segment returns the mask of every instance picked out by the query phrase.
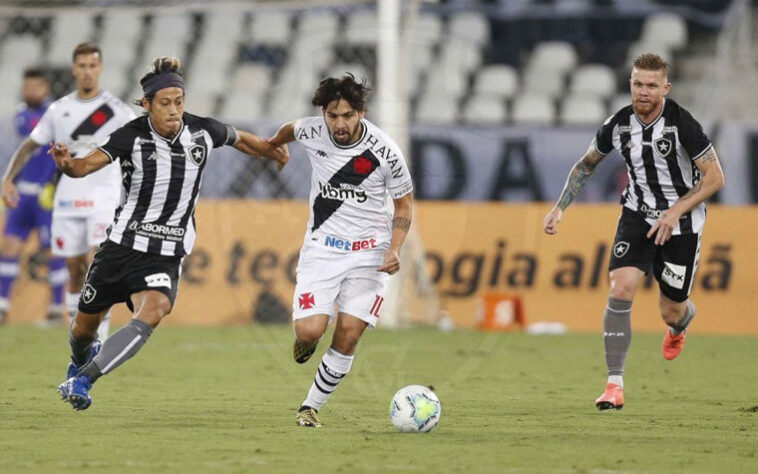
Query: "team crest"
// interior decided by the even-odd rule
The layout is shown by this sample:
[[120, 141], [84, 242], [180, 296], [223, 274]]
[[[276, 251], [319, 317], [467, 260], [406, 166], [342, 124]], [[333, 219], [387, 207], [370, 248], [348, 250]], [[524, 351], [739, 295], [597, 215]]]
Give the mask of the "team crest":
[[97, 291], [93, 286], [87, 283], [84, 286], [82, 290], [81, 297], [82, 301], [86, 304], [90, 304], [96, 297]]
[[613, 250], [614, 255], [616, 258], [620, 258], [624, 256], [628, 251], [630, 247], [630, 243], [623, 241], [621, 241], [614, 245]]
[[196, 165], [200, 166], [205, 160], [207, 153], [205, 145], [200, 144], [194, 144], [189, 150], [189, 157]]
[[659, 138], [653, 142], [654, 147], [659, 154], [664, 157], [667, 157], [673, 148], [672, 143], [669, 139], [665, 138]]

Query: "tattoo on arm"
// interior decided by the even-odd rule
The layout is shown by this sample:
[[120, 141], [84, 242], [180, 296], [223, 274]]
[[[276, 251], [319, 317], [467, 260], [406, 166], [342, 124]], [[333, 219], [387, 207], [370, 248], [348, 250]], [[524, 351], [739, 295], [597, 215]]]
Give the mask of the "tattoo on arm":
[[409, 218], [403, 217], [397, 217], [393, 219], [393, 229], [397, 228], [407, 233], [409, 230], [411, 224], [411, 220]]
[[598, 153], [592, 148], [581, 160], [576, 163], [570, 172], [563, 190], [558, 200], [557, 205], [561, 210], [565, 210], [568, 206], [576, 197], [585, 185], [587, 180], [594, 170], [597, 165], [605, 156]]
[[710, 163], [718, 161], [718, 159], [715, 151], [712, 146], [703, 156], [696, 160], [698, 163], [703, 164]]

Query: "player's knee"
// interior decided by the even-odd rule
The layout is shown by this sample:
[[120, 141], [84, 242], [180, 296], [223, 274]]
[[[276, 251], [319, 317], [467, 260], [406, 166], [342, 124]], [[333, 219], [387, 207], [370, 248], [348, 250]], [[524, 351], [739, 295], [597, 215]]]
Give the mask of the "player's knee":
[[615, 277], [612, 274], [610, 281], [610, 295], [612, 298], [629, 301], [633, 300], [636, 288], [635, 282], [627, 280], [623, 278]]
[[301, 342], [309, 344], [315, 342], [322, 336], [323, 332], [322, 327], [307, 319], [295, 321], [294, 328], [296, 339]]
[[155, 328], [161, 321], [164, 317], [170, 314], [172, 307], [170, 301], [166, 297], [154, 300], [146, 301], [142, 306], [136, 315], [137, 318]]

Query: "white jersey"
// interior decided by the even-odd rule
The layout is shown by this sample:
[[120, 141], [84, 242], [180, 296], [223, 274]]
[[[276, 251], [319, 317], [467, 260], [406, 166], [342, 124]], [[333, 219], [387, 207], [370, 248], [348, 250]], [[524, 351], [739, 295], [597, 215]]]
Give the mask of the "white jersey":
[[304, 245], [318, 246], [325, 250], [340, 253], [377, 249], [387, 249], [391, 238], [393, 209], [387, 197], [399, 198], [411, 192], [413, 188], [411, 177], [402, 153], [394, 141], [376, 126], [367, 120], [361, 120], [363, 130], [360, 139], [350, 146], [341, 146], [334, 142], [323, 118], [318, 116], [300, 119], [295, 123], [294, 132], [296, 138], [306, 149], [312, 169], [310, 196], [310, 212]]
[[[108, 92], [101, 90], [95, 97], [85, 100], [78, 98], [77, 93], [73, 92], [54, 102], [47, 110], [30, 135], [31, 140], [40, 145], [45, 145], [55, 141], [67, 144], [72, 158], [83, 158], [105, 141], [111, 133], [133, 119], [135, 115], [130, 108], [119, 99]], [[102, 169], [83, 178], [76, 179], [63, 175], [55, 188], [54, 213], [60, 216], [87, 216], [117, 207], [121, 199], [121, 173], [118, 163], [111, 163]]]

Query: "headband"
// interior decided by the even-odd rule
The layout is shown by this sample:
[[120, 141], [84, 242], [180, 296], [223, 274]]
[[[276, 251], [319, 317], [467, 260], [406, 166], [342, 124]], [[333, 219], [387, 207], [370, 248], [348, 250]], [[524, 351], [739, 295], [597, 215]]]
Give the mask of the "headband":
[[182, 76], [177, 73], [170, 72], [172, 73], [161, 73], [149, 78], [142, 86], [144, 97], [151, 97], [160, 90], [171, 87], [177, 87], [184, 90], [184, 85]]

